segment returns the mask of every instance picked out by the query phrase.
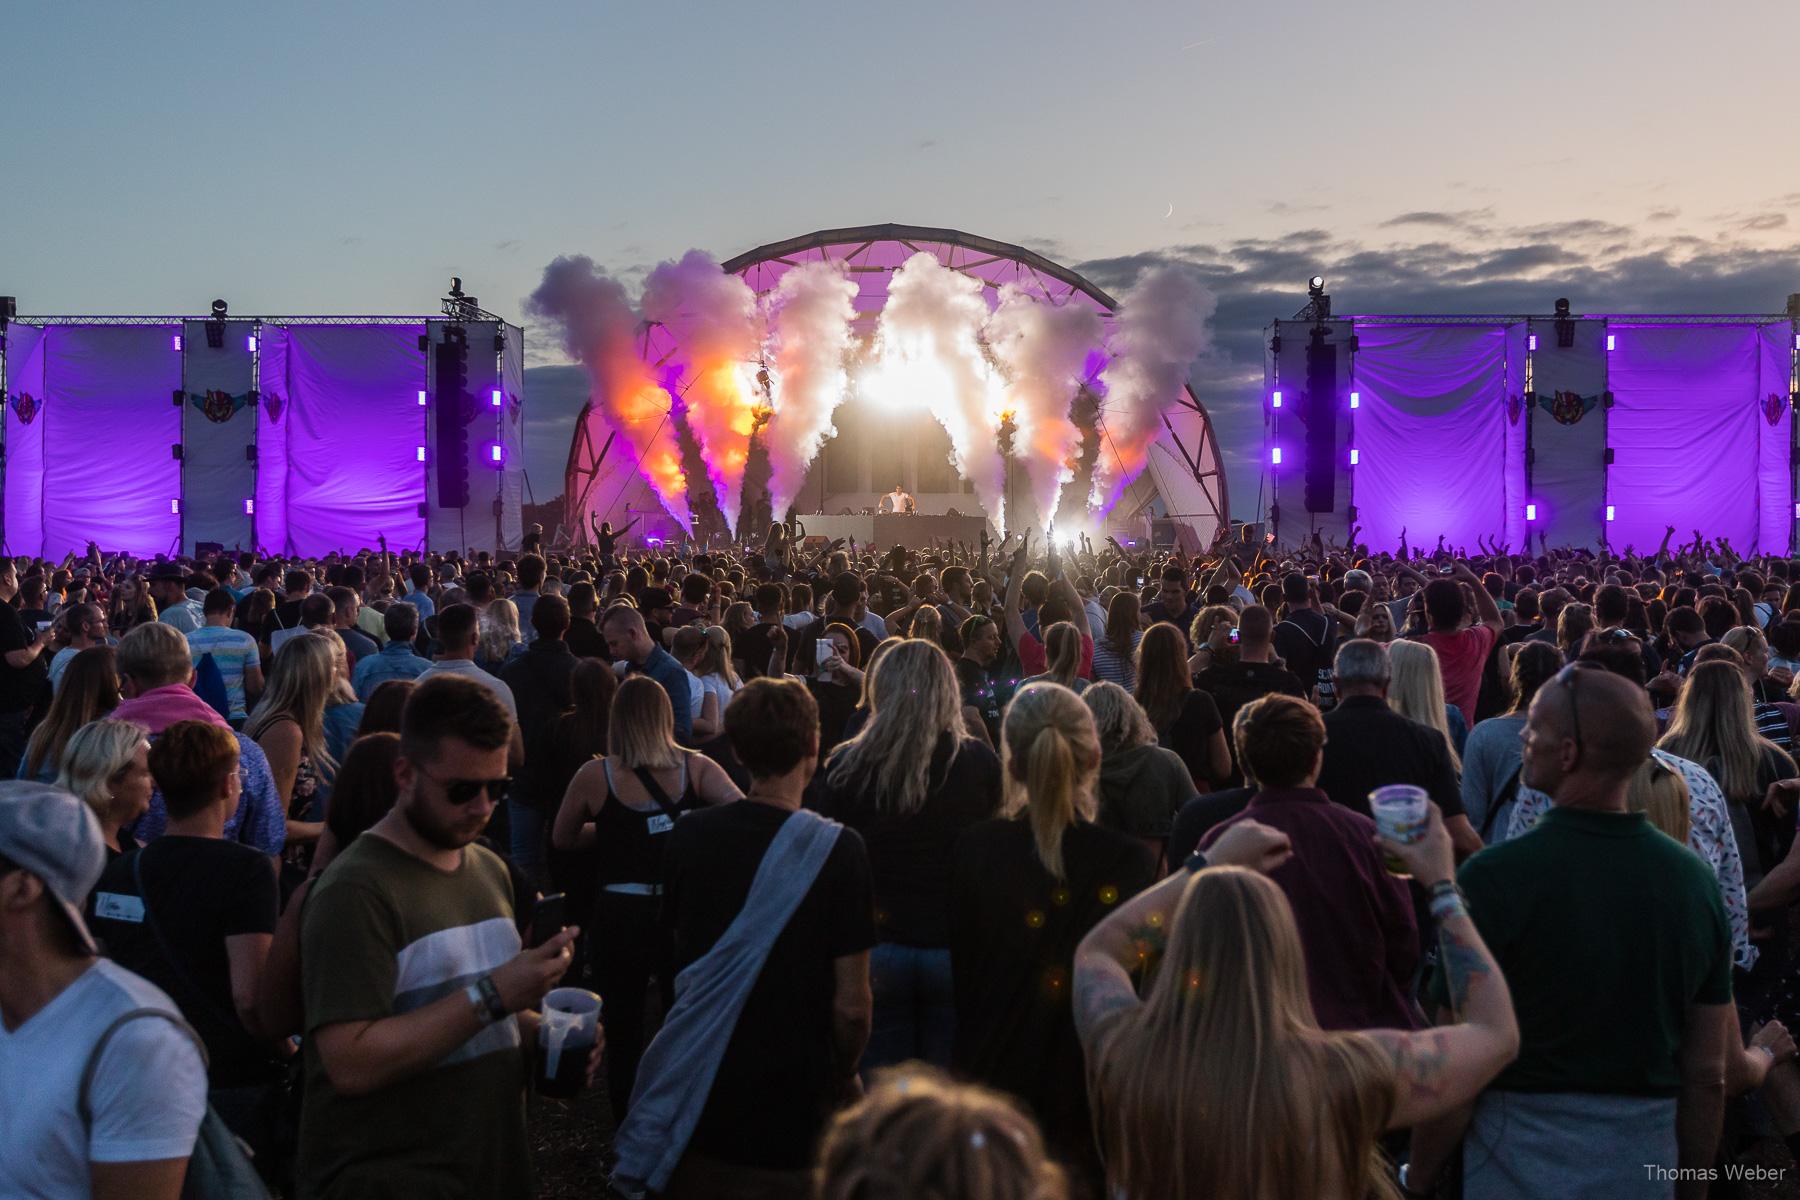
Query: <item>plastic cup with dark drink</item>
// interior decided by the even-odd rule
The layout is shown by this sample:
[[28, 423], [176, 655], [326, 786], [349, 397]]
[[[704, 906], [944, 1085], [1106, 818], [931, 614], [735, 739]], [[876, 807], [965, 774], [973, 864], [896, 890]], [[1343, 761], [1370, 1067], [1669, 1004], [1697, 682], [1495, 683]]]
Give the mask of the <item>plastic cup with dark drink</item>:
[[[1425, 837], [1429, 829], [1431, 804], [1428, 793], [1422, 788], [1412, 785], [1396, 784], [1377, 788], [1369, 794], [1370, 809], [1379, 833], [1387, 839], [1404, 844], [1416, 842]], [[1410, 869], [1392, 853], [1383, 851], [1388, 872], [1403, 878], [1410, 877]]]
[[585, 1087], [588, 1060], [596, 1044], [602, 1001], [596, 993], [574, 988], [558, 988], [547, 993], [543, 1000], [535, 1054], [534, 1083], [539, 1094], [548, 1098], [571, 1099], [579, 1096]]

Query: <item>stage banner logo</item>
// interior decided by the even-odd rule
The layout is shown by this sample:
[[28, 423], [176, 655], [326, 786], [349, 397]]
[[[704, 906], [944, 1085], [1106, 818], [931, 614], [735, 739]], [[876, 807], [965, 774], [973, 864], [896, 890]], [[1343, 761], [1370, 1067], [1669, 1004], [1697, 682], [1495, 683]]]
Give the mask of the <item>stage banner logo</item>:
[[284, 403], [282, 397], [274, 391], [266, 391], [262, 398], [264, 409], [271, 424], [279, 424], [284, 408]]
[[188, 392], [189, 400], [210, 422], [223, 424], [254, 401], [250, 392], [234, 395], [227, 391], [215, 389], [204, 392]]
[[1762, 406], [1763, 414], [1768, 424], [1772, 427], [1779, 424], [1786, 407], [1787, 399], [1778, 393], [1772, 392], [1766, 396]]
[[8, 401], [17, 419], [24, 425], [30, 425], [40, 410], [40, 402], [29, 392], [20, 391], [12, 394]]
[[1577, 424], [1600, 403], [1600, 395], [1585, 396], [1569, 391], [1558, 391], [1545, 395], [1540, 393], [1539, 404], [1560, 425], [1572, 426]]

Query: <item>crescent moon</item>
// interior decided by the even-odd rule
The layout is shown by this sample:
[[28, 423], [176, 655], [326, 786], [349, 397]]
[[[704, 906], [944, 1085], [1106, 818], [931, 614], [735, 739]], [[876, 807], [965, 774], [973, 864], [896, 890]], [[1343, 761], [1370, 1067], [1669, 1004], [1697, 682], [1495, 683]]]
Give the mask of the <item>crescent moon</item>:
[[1165, 219], [1172, 217], [1173, 211], [1173, 206], [1172, 202], [1168, 206], [1168, 210], [1165, 214]]

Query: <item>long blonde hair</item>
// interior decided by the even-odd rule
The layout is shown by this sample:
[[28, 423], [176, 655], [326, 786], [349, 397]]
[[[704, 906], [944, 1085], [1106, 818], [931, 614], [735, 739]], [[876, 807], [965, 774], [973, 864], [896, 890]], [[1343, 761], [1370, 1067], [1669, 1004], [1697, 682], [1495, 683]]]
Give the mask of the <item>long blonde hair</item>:
[[1432, 647], [1422, 642], [1396, 640], [1388, 644], [1392, 671], [1387, 697], [1389, 708], [1402, 715], [1431, 728], [1442, 734], [1453, 764], [1460, 768], [1460, 759], [1449, 731], [1447, 707], [1438, 657]]
[[917, 812], [927, 800], [931, 762], [938, 742], [947, 733], [952, 739], [953, 755], [962, 741], [962, 701], [950, 660], [934, 642], [908, 638], [886, 653], [870, 675], [872, 705], [870, 718], [856, 736], [835, 748], [825, 768], [828, 781], [836, 786], [848, 786], [861, 779], [878, 806], [901, 815]]
[[1002, 748], [1004, 812], [1009, 817], [1027, 811], [1040, 862], [1055, 880], [1065, 880], [1062, 846], [1063, 832], [1078, 821], [1094, 821], [1097, 804], [1095, 789], [1102, 752], [1092, 712], [1071, 690], [1056, 683], [1041, 681], [1026, 685], [1014, 697], [1006, 713], [1002, 729]]
[[1073, 690], [1082, 665], [1083, 647], [1081, 635], [1071, 622], [1060, 621], [1051, 625], [1042, 632], [1047, 656], [1045, 674], [1049, 681]]
[[1695, 664], [1682, 688], [1668, 732], [1660, 740], [1657, 747], [1703, 765], [1713, 774], [1730, 800], [1742, 804], [1754, 804], [1761, 801], [1760, 767], [1764, 758], [1772, 753], [1792, 772], [1794, 760], [1784, 751], [1757, 733], [1751, 696], [1742, 669], [1734, 662], [1716, 661]]
[[1651, 754], [1631, 777], [1627, 797], [1627, 806], [1630, 811], [1646, 813], [1651, 824], [1673, 839], [1684, 844], [1688, 842], [1692, 827], [1689, 789], [1682, 774]]
[[332, 641], [317, 633], [296, 634], [283, 645], [274, 658], [268, 684], [246, 724], [244, 733], [255, 741], [280, 720], [293, 720], [301, 729], [303, 754], [311, 759], [316, 769], [329, 776], [337, 766], [327, 749], [323, 723], [324, 710], [332, 699], [338, 677]]
[[706, 627], [707, 648], [700, 664], [700, 670], [696, 673], [701, 676], [717, 675], [722, 678], [730, 689], [735, 692], [743, 683], [734, 668], [732, 661], [733, 646], [730, 633], [722, 626], [714, 625]]
[[676, 768], [681, 764], [683, 751], [676, 741], [671, 702], [663, 686], [647, 676], [631, 676], [620, 683], [611, 704], [607, 735], [608, 757], [629, 771], [641, 767], [652, 770]]
[[1164, 1200], [1282, 1200], [1329, 1195], [1399, 1200], [1377, 1146], [1397, 1100], [1397, 1080], [1390, 1058], [1366, 1034], [1321, 1032], [1311, 1007], [1305, 962], [1294, 918], [1280, 887], [1262, 875], [1232, 867], [1199, 871], [1185, 887], [1169, 931], [1168, 947], [1139, 1009], [1127, 1010], [1102, 1029], [1087, 1059], [1096, 1130], [1113, 1195]]
[[1092, 714], [1102, 753], [1109, 754], [1155, 743], [1158, 736], [1148, 716], [1133, 696], [1120, 685], [1107, 681], [1099, 681], [1089, 686], [1082, 694], [1081, 699]]
[[823, 1137], [814, 1174], [814, 1194], [821, 1200], [891, 1200], [925, 1196], [960, 1200], [1069, 1200], [1068, 1181], [1062, 1169], [1050, 1158], [1038, 1128], [1010, 1097], [976, 1086], [955, 1082], [934, 1068], [914, 1063], [879, 1072], [867, 1096], [835, 1116]]
[[522, 641], [517, 607], [511, 600], [502, 597], [493, 599], [480, 613], [478, 650], [488, 662], [497, 666], [504, 663], [514, 646]]

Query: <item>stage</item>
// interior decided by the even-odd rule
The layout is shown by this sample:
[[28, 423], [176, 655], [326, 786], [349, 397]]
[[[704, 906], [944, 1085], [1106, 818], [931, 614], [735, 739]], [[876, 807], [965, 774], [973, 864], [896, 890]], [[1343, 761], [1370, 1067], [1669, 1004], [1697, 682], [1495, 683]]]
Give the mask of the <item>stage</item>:
[[807, 535], [828, 540], [842, 538], [883, 550], [899, 545], [909, 549], [926, 549], [932, 542], [961, 541], [975, 547], [988, 523], [980, 516], [913, 514], [892, 514], [854, 515], [819, 515], [799, 518]]

